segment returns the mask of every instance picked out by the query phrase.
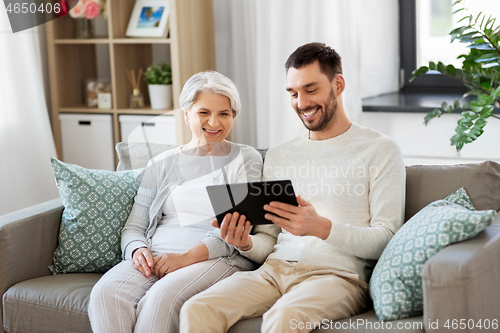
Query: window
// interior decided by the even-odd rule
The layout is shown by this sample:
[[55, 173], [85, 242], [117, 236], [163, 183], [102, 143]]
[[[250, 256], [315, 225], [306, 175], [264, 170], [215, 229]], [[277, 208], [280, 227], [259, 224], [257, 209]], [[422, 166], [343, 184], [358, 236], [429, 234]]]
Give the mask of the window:
[[[458, 55], [469, 53], [466, 45], [457, 41], [450, 43], [449, 31], [463, 24], [457, 22], [468, 13], [464, 11], [452, 14], [459, 6], [452, 6], [456, 0], [399, 0], [400, 10], [400, 47], [402, 75], [403, 82], [402, 89], [406, 91], [441, 92], [465, 92], [466, 88], [458, 81], [440, 74], [431, 72], [418, 78], [412, 83], [408, 82], [413, 70], [423, 65], [427, 65], [429, 61], [441, 61], [446, 64], [452, 64], [457, 67], [461, 67], [462, 62], [456, 59]], [[482, 0], [465, 1], [466, 7], [474, 17], [480, 12], [490, 13], [494, 16], [500, 12], [500, 1]]]
[[[403, 82], [401, 86], [403, 91], [438, 92], [443, 93], [450, 92], [462, 93], [468, 90], [460, 81], [447, 77], [435, 72], [430, 72], [417, 78], [413, 82], [409, 82], [410, 77], [413, 70], [420, 66], [428, 63], [428, 60], [448, 62], [449, 58], [454, 59], [460, 54], [462, 45], [458, 45], [458, 49], [450, 51], [450, 49], [444, 49], [436, 50], [435, 44], [446, 47], [450, 44], [450, 37], [448, 34], [453, 27], [453, 19], [456, 23], [455, 17], [451, 17], [451, 0], [399, 0], [400, 10], [400, 52], [402, 73], [401, 78]], [[417, 20], [418, 16], [417, 11], [420, 11], [420, 22]], [[419, 44], [418, 37], [425, 42]], [[448, 55], [447, 59], [443, 54]]]
[[463, 23], [457, 23], [461, 18], [465, 16], [464, 11], [452, 14], [456, 10], [456, 6], [452, 8], [452, 4], [457, 0], [417, 0], [416, 7], [416, 22], [417, 32], [416, 36], [417, 48], [417, 67], [426, 65], [431, 61], [441, 61], [446, 64], [451, 64], [457, 67], [462, 67], [462, 61], [456, 58], [462, 54], [468, 54], [467, 45], [456, 40], [450, 44], [451, 39], [449, 32]]

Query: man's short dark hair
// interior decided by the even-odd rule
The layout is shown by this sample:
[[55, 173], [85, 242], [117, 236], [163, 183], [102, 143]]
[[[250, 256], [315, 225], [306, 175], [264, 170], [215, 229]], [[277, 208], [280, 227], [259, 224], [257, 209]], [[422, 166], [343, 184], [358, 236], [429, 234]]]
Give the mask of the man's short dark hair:
[[310, 64], [317, 60], [319, 61], [320, 68], [321, 72], [327, 76], [330, 82], [332, 81], [335, 75], [339, 73], [342, 74], [342, 64], [340, 55], [335, 50], [323, 43], [312, 42], [301, 46], [294, 51], [285, 63], [286, 73], [292, 67], [297, 69]]

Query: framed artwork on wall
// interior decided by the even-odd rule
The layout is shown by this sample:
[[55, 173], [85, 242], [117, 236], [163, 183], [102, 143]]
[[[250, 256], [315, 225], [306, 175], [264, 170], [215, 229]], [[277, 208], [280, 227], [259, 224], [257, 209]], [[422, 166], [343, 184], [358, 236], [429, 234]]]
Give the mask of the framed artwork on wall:
[[169, 0], [136, 0], [131, 14], [126, 32], [126, 36], [131, 37], [161, 37], [166, 38], [168, 33], [169, 4]]

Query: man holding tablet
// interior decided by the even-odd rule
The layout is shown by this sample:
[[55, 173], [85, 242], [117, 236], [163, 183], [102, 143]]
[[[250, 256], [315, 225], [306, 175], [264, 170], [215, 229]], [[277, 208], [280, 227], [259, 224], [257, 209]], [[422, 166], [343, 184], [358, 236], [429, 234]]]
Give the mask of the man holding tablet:
[[369, 301], [368, 282], [373, 267], [386, 245], [403, 223], [405, 195], [405, 169], [400, 150], [393, 140], [375, 131], [349, 121], [343, 106], [342, 95], [345, 88], [340, 56], [332, 48], [320, 43], [311, 43], [299, 47], [286, 62], [287, 90], [290, 94], [292, 106], [308, 130], [305, 134], [268, 150], [264, 166], [264, 181], [291, 179], [296, 194], [298, 206], [273, 201], [263, 207], [268, 213], [264, 217], [280, 228], [276, 231], [277, 241], [273, 249], [253, 241], [245, 225], [245, 218], [235, 213], [226, 217], [221, 226], [221, 236], [242, 251], [253, 251], [261, 256], [268, 255], [264, 264], [257, 271], [237, 273], [190, 299], [181, 310], [181, 332], [226, 332], [237, 320], [263, 315], [262, 332], [310, 331], [324, 320], [336, 320], [361, 313]]

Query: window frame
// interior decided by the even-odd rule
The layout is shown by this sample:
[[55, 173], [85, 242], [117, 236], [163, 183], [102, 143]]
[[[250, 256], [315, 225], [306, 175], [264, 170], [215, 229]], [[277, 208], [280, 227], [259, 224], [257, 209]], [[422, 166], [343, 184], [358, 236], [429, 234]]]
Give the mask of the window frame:
[[399, 0], [400, 36], [400, 57], [401, 79], [401, 91], [407, 92], [460, 93], [464, 93], [468, 90], [463, 83], [453, 78], [436, 73], [429, 72], [416, 78], [413, 82], [409, 82], [412, 71], [417, 68], [417, 33], [416, 0]]

